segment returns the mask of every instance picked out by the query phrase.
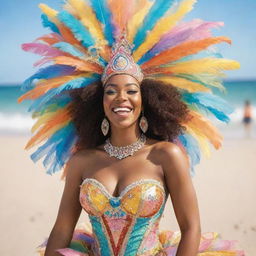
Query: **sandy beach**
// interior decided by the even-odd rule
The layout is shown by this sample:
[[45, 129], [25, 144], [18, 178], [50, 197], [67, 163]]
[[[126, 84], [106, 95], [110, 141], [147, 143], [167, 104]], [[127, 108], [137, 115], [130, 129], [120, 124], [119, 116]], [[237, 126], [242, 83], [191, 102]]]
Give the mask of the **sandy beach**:
[[[36, 256], [35, 249], [49, 234], [54, 223], [56, 216], [63, 188], [64, 182], [60, 180], [60, 173], [53, 176], [46, 175], [41, 164], [34, 164], [29, 157], [29, 152], [24, 151], [23, 148], [27, 140], [27, 136], [0, 136], [1, 174], [0, 184], [1, 194], [0, 227], [2, 231], [0, 252], [1, 256]], [[200, 210], [202, 232], [214, 231], [220, 233], [223, 239], [238, 240], [240, 247], [244, 249], [247, 256], [256, 256], [256, 206], [255, 202], [256, 190], [256, 167], [255, 162], [256, 140], [234, 139], [224, 140], [223, 148], [218, 151], [213, 151], [210, 159], [203, 158], [200, 165], [196, 167], [196, 176], [192, 179], [197, 193]], [[169, 198], [161, 224], [161, 229], [179, 230]], [[81, 217], [81, 222], [87, 218], [84, 213]]]

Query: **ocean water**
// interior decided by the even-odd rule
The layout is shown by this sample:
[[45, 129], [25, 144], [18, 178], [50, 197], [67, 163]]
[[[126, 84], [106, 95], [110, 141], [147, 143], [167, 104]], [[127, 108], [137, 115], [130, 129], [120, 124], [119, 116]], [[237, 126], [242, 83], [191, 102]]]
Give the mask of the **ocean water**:
[[[221, 93], [216, 90], [215, 93], [219, 95], [227, 101], [233, 106], [234, 110], [230, 117], [232, 119], [228, 125], [213, 120], [214, 124], [218, 126], [224, 134], [224, 137], [228, 138], [232, 138], [236, 137], [243, 138], [244, 132], [242, 123], [243, 113], [243, 109], [245, 100], [249, 100], [253, 107], [253, 118], [254, 120], [252, 130], [252, 137], [256, 138], [255, 124], [256, 116], [256, 81], [239, 81], [225, 82], [224, 84], [227, 90], [226, 94]], [[18, 98], [22, 93], [19, 85], [6, 85], [2, 84], [4, 85], [0, 85], [0, 134], [21, 134], [30, 135], [30, 129], [35, 121], [31, 118], [30, 114], [27, 110], [31, 102], [27, 101], [23, 102], [20, 104], [16, 103]]]

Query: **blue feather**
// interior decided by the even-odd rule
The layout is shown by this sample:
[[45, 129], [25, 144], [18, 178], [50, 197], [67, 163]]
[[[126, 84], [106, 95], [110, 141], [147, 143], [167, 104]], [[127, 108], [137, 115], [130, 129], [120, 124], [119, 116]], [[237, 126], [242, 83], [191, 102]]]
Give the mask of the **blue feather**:
[[43, 14], [42, 13], [41, 18], [43, 27], [48, 28], [46, 27], [50, 28], [53, 32], [60, 34], [60, 32], [57, 26], [52, 22], [48, 19], [47, 15]]
[[[218, 83], [220, 82], [220, 78], [214, 75], [208, 74], [204, 74], [202, 75], [207, 76], [207, 80], [208, 82], [206, 83], [199, 78], [193, 75], [182, 73], [184, 74], [179, 74], [175, 76], [177, 77], [184, 78], [193, 82], [201, 84], [208, 88], [214, 87], [214, 83], [218, 82]], [[220, 83], [221, 88], [217, 88], [223, 92], [224, 90], [225, 92], [225, 87]]]
[[70, 123], [54, 133], [46, 142], [46, 143], [41, 146], [31, 155], [31, 159], [35, 162], [44, 157], [43, 163], [46, 169], [48, 174], [52, 174], [61, 169], [67, 161], [71, 155], [71, 150], [75, 143], [77, 139], [76, 131], [74, 125]]
[[221, 98], [217, 96], [210, 93], [206, 93], [201, 92], [197, 93], [183, 93], [182, 98], [183, 101], [190, 105], [194, 105], [200, 110], [207, 110], [215, 116], [218, 120], [225, 122], [227, 122], [231, 119], [227, 116], [229, 115], [233, 112], [233, 108], [225, 101]]
[[114, 39], [113, 34], [114, 28], [112, 22], [111, 24], [112, 17], [111, 13], [107, 4], [107, 1], [105, 0], [90, 0], [91, 5], [93, 9], [95, 12], [97, 19], [102, 23], [103, 27], [104, 34], [107, 41], [110, 46], [114, 43]]
[[144, 19], [142, 25], [138, 30], [135, 36], [133, 44], [134, 44], [134, 49], [132, 50], [135, 50], [144, 42], [148, 32], [152, 30], [161, 17], [163, 17], [166, 12], [170, 9], [175, 0], [159, 0], [155, 1], [148, 13]]
[[60, 132], [57, 132], [56, 141], [53, 147], [52, 152], [49, 151], [43, 162], [44, 166], [48, 169], [46, 174], [52, 174], [60, 170], [68, 160], [70, 157], [72, 153], [71, 151], [77, 140], [77, 138], [76, 131], [74, 127], [70, 122], [70, 124], [60, 130]]
[[86, 27], [82, 25], [80, 21], [78, 20], [72, 15], [66, 11], [61, 11], [58, 15], [59, 20], [63, 23], [71, 30], [74, 35], [76, 39], [80, 41], [84, 47], [89, 48], [89, 47], [94, 45], [95, 43], [95, 41]]
[[53, 65], [40, 69], [33, 75], [24, 81], [22, 85], [21, 84], [21, 89], [22, 91], [26, 91], [30, 90], [34, 87], [32, 84], [34, 79], [47, 79], [54, 78], [59, 76], [72, 74], [75, 70], [75, 68], [67, 65]]
[[197, 141], [191, 135], [186, 133], [179, 136], [178, 138], [183, 145], [186, 151], [190, 158], [191, 176], [193, 177], [195, 174], [194, 170], [194, 166], [200, 162], [201, 154], [199, 146]]
[[31, 106], [29, 107], [28, 111], [34, 111], [39, 108], [43, 105], [45, 104], [54, 97], [58, 95], [67, 90], [75, 89], [79, 88], [84, 87], [98, 80], [99, 80], [99, 75], [95, 75], [91, 77], [82, 77], [74, 79], [65, 83], [57, 88], [52, 89], [47, 92], [41, 97], [35, 100]]
[[72, 99], [69, 95], [65, 94], [60, 94], [62, 95], [58, 95], [58, 98], [54, 98], [50, 100], [45, 104], [41, 106], [42, 107], [36, 109], [33, 114], [32, 117], [35, 118], [44, 114], [45, 113], [54, 112], [61, 108], [65, 107], [66, 105], [72, 101]]
[[72, 55], [76, 57], [82, 57], [85, 55], [74, 46], [68, 43], [64, 42], [58, 42], [60, 43], [56, 43], [52, 45], [54, 47], [62, 51]]

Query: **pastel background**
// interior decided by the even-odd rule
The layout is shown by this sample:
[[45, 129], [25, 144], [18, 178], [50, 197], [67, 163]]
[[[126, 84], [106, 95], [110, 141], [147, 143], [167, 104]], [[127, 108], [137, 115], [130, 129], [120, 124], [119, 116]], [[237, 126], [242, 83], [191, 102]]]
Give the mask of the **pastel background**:
[[[203, 158], [201, 164], [196, 167], [196, 175], [193, 181], [197, 193], [201, 216], [202, 232], [213, 231], [220, 233], [223, 239], [237, 240], [248, 256], [256, 256], [256, 167], [255, 163], [256, 143], [256, 72], [255, 68], [256, 50], [256, 0], [199, 0], [193, 11], [185, 19], [199, 18], [210, 21], [224, 21], [225, 26], [213, 32], [217, 35], [224, 35], [230, 37], [233, 41], [232, 46], [224, 44], [219, 46], [223, 55], [227, 58], [238, 60], [241, 64], [241, 69], [229, 72], [225, 83], [228, 93], [222, 96], [234, 107], [234, 112], [231, 116], [231, 121], [229, 125], [216, 124], [223, 133], [225, 139], [221, 150], [213, 152], [210, 159]], [[16, 255], [25, 256], [35, 255], [35, 249], [49, 234], [55, 220], [64, 183], [59, 179], [59, 175], [51, 176], [45, 174], [41, 163], [35, 164], [29, 158], [30, 152], [25, 152], [23, 148], [30, 135], [30, 128], [34, 121], [27, 112], [28, 102], [19, 105], [15, 102], [21, 93], [19, 87], [23, 80], [34, 73], [33, 64], [39, 57], [22, 51], [20, 45], [26, 42], [30, 42], [49, 31], [41, 26], [39, 0], [9, 0], [1, 3], [0, 12], [0, 29], [1, 33], [0, 48], [0, 152], [1, 159], [0, 170], [0, 197], [1, 201], [0, 212], [0, 225], [2, 232], [0, 239], [0, 255], [12, 256]], [[178, 229], [173, 209], [169, 200], [161, 226], [165, 229]], [[242, 122], [245, 100], [249, 100], [253, 107], [253, 123], [249, 132], [244, 129]], [[61, 4], [61, 0], [46, 0], [43, 2], [54, 8], [59, 9]], [[84, 214], [81, 221], [87, 218]]]

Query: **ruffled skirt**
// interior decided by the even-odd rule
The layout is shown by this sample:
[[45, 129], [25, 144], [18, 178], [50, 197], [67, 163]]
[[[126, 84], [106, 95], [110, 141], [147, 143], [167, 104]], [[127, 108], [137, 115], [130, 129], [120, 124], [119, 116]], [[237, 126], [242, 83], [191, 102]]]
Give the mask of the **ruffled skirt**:
[[[207, 233], [202, 233], [198, 252], [197, 256], [244, 256], [245, 254], [243, 250], [239, 250], [235, 249], [237, 245], [238, 241], [234, 240], [225, 240], [221, 239], [219, 234], [215, 232], [205, 232]], [[69, 248], [65, 248], [57, 250], [61, 255], [68, 256], [96, 256], [94, 253], [95, 239], [91, 232], [89, 228], [81, 229], [76, 229], [71, 242]], [[177, 231], [164, 230], [159, 232], [159, 240], [161, 244], [161, 249], [158, 249], [156, 253], [144, 253], [136, 256], [175, 256], [177, 251], [178, 245], [180, 241], [181, 237], [181, 233]], [[47, 242], [46, 240], [43, 244], [38, 247], [38, 252], [40, 256], [44, 256], [45, 249]]]

